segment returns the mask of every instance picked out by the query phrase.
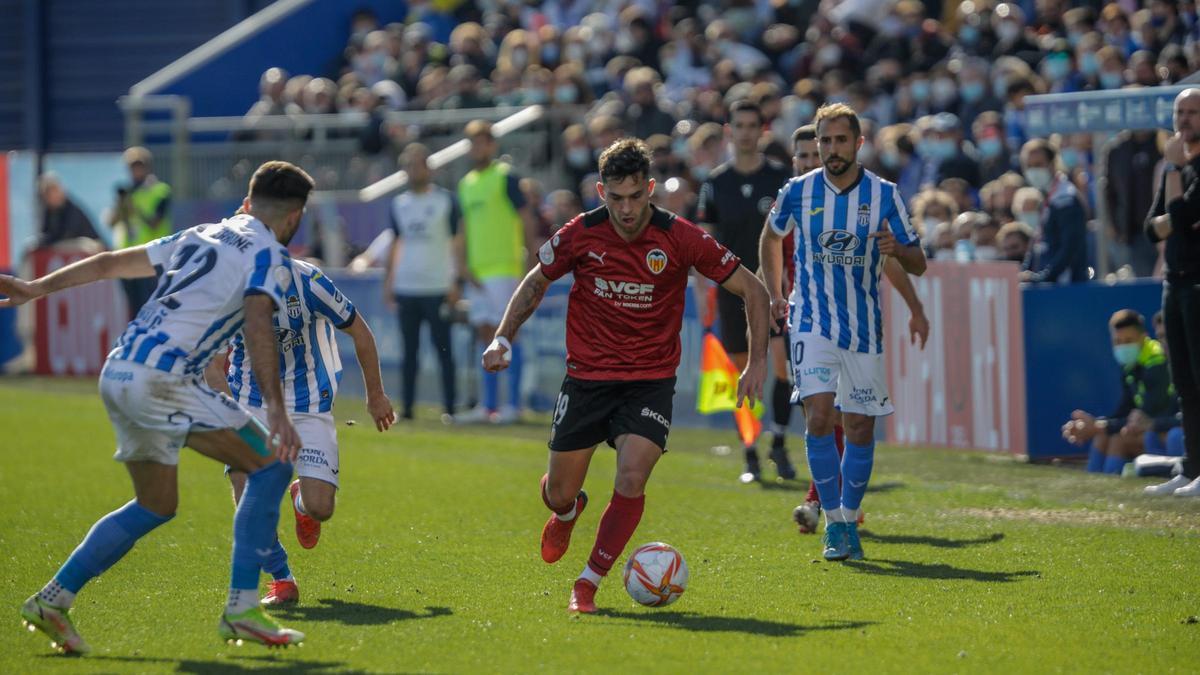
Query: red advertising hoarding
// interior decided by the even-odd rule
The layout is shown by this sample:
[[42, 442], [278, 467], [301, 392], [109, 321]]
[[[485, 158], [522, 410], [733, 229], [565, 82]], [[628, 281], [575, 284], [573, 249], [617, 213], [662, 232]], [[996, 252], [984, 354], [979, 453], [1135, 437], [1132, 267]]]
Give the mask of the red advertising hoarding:
[[901, 296], [888, 285], [883, 300], [888, 384], [897, 412], [888, 419], [888, 439], [898, 444], [980, 449], [1021, 454], [1026, 452], [1026, 412], [1022, 317], [1016, 263], [964, 263], [931, 261], [924, 276], [912, 278], [931, 325], [929, 340], [923, 352], [908, 340], [908, 311]]
[[[35, 304], [36, 340], [36, 373], [42, 375], [97, 375], [108, 353], [128, 322], [127, 303], [119, 282], [109, 280], [65, 290], [40, 299]], [[32, 251], [33, 277], [39, 277], [90, 255], [81, 251], [48, 248]]]

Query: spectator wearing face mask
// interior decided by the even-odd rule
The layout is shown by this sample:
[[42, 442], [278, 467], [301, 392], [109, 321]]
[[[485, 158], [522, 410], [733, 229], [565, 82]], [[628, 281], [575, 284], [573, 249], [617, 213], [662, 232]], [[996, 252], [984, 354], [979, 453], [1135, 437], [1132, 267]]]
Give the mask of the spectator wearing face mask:
[[660, 105], [655, 90], [660, 84], [659, 75], [649, 67], [641, 67], [629, 71], [625, 76], [624, 87], [629, 103], [626, 109], [626, 126], [634, 137], [645, 139], [654, 134], [669, 134], [678, 120]]
[[1086, 226], [1086, 214], [1082, 198], [1076, 188], [1064, 174], [1056, 170], [1056, 151], [1050, 143], [1042, 138], [1026, 142], [1021, 151], [1021, 166], [1027, 182], [1044, 196], [1044, 202], [1040, 212], [1038, 245], [1041, 264], [1022, 273], [1021, 281], [1059, 283], [1075, 283], [1088, 281]]
[[985, 185], [1015, 168], [1005, 137], [1002, 117], [998, 112], [988, 111], [977, 116], [972, 126], [975, 147], [979, 158], [979, 167], [980, 179]]
[[1053, 42], [1051, 49], [1042, 59], [1039, 65], [1040, 73], [1049, 86], [1049, 93], [1068, 93], [1082, 90], [1085, 83], [1083, 76], [1078, 72], [1073, 53], [1065, 39], [1058, 39]]
[[1147, 335], [1143, 317], [1132, 309], [1122, 309], [1113, 314], [1109, 322], [1114, 358], [1121, 367], [1122, 398], [1117, 408], [1107, 417], [1097, 417], [1083, 410], [1075, 410], [1062, 428], [1062, 435], [1067, 441], [1080, 446], [1087, 445], [1089, 453], [1087, 471], [1120, 475], [1125, 464], [1143, 452], [1145, 425], [1140, 423], [1128, 424], [1131, 420], [1140, 419], [1171, 418], [1177, 400], [1172, 387], [1165, 354], [1161, 344]]
[[928, 132], [922, 136], [922, 145], [919, 150], [923, 155], [925, 166], [922, 178], [923, 182], [938, 184], [949, 178], [961, 178], [974, 188], [981, 187], [978, 163], [964, 152], [960, 120], [951, 113], [939, 113], [932, 118], [928, 125]]
[[993, 60], [1005, 56], [1015, 56], [1026, 62], [1031, 67], [1035, 67], [1041, 58], [1041, 51], [1030, 35], [1026, 27], [1025, 13], [1017, 4], [1003, 3], [998, 5], [992, 15], [992, 25], [997, 38], [997, 42], [992, 54]]
[[[977, 121], [986, 112], [999, 111], [1003, 108], [1003, 102], [993, 94], [987, 82], [988, 62], [978, 59], [964, 59], [952, 62], [952, 67], [958, 64], [958, 89], [959, 103], [955, 111], [960, 120], [966, 121]], [[970, 140], [977, 141], [976, 126], [973, 122], [970, 128]]]

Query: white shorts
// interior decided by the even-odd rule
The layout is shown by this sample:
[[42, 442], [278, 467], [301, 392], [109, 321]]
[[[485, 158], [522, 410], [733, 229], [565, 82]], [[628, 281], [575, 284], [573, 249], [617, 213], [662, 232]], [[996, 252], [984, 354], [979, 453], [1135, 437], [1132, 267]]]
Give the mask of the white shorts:
[[887, 388], [884, 354], [861, 353], [839, 348], [830, 340], [818, 334], [791, 332], [791, 342], [796, 396], [801, 401], [813, 394], [836, 392], [835, 402], [840, 411], [875, 417], [893, 414], [894, 410]]
[[519, 284], [520, 279], [513, 277], [496, 277], [481, 281], [481, 287], [476, 287], [468, 283], [465, 289], [465, 296], [469, 303], [469, 321], [472, 326], [488, 325], [493, 326], [498, 326], [502, 319], [508, 303]]
[[180, 451], [190, 432], [221, 429], [241, 429], [251, 420], [251, 414], [231, 398], [208, 387], [202, 378], [169, 373], [129, 361], [109, 360], [104, 365], [99, 382], [100, 393], [117, 438], [117, 449], [113, 459], [120, 461], [151, 461], [169, 465], [178, 465]]
[[[297, 473], [300, 477], [317, 479], [332, 484], [335, 488], [339, 486], [339, 455], [335, 422], [332, 413], [290, 413], [291, 420], [301, 440], [301, 447], [296, 464]], [[267, 410], [263, 408], [253, 408], [249, 411], [258, 420], [267, 426]]]

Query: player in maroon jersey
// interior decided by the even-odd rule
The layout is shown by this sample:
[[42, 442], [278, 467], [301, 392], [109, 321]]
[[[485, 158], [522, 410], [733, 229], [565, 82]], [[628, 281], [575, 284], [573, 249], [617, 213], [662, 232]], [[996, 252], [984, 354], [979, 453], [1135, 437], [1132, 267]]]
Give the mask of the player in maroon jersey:
[[613, 495], [599, 525], [594, 548], [573, 589], [568, 609], [573, 612], [595, 613], [594, 594], [632, 536], [643, 514], [645, 485], [657, 461], [665, 451], [671, 420], [676, 370], [680, 361], [680, 333], [689, 268], [693, 268], [744, 299], [750, 333], [749, 358], [738, 384], [738, 402], [759, 400], [766, 375], [769, 300], [765, 286], [735, 255], [694, 224], [649, 203], [656, 183], [649, 175], [651, 154], [643, 141], [626, 137], [611, 144], [600, 156], [597, 191], [605, 206], [578, 216], [561, 228], [539, 251], [539, 265], [529, 272], [513, 295], [493, 341], [483, 355], [484, 367], [495, 372], [506, 367], [509, 344], [540, 302], [549, 284], [569, 272], [574, 275], [566, 319], [567, 371], [555, 408], [549, 443], [549, 470], [541, 479], [541, 496], [552, 513], [542, 532], [541, 548], [543, 560], [553, 564], [567, 552], [572, 528], [588, 502], [582, 488], [595, 447], [604, 441], [617, 450], [617, 469]]

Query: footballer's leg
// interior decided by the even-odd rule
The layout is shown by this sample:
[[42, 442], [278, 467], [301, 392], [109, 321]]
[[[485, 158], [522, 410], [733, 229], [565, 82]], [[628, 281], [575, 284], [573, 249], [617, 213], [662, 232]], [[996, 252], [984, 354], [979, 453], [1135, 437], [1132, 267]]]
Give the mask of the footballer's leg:
[[544, 525], [541, 537], [541, 556], [546, 563], [556, 563], [568, 550], [572, 531], [588, 501], [587, 494], [582, 489], [595, 448], [594, 446], [573, 450], [551, 450], [547, 474], [543, 475], [540, 485], [540, 494], [545, 505], [553, 512]]
[[787, 342], [787, 337], [773, 330], [770, 345], [772, 367], [775, 380], [772, 392], [772, 449], [769, 457], [774, 464], [778, 478], [789, 480], [796, 478], [796, 471], [790, 460], [786, 447], [786, 432], [791, 419], [792, 404], [791, 399], [793, 389], [789, 374], [790, 369]]
[[596, 446], [609, 436], [609, 424], [611, 412], [623, 399], [613, 395], [613, 387], [604, 383], [576, 380], [568, 376], [564, 380], [555, 404], [548, 446], [550, 452], [548, 472], [542, 477], [539, 492], [544, 504], [553, 512], [543, 528], [541, 540], [541, 555], [548, 564], [558, 561], [566, 553], [574, 526], [589, 500], [582, 488]]
[[843, 560], [849, 555], [846, 527], [842, 514], [841, 471], [835, 446], [833, 429], [836, 412], [834, 405], [835, 394], [826, 392], [812, 395], [804, 400], [807, 424], [806, 446], [810, 472], [826, 515], [823, 556], [828, 560]]
[[148, 461], [126, 461], [126, 467], [132, 479], [136, 498], [97, 521], [60, 569], [41, 591], [28, 599], [21, 608], [22, 619], [30, 630], [40, 630], [52, 639], [52, 647], [73, 654], [87, 654], [90, 648], [75, 628], [69, 614], [75, 596], [89, 580], [101, 574], [123, 557], [141, 537], [173, 518], [178, 502], [177, 465]]
[[629, 433], [618, 436], [615, 440], [617, 451], [617, 470], [612, 497], [600, 521], [594, 546], [587, 562], [574, 587], [568, 609], [573, 612], [592, 613], [596, 611], [594, 596], [599, 585], [622, 553], [640, 522], [644, 509], [646, 484], [655, 465], [663, 453], [662, 447], [645, 437]]
[[333, 514], [340, 470], [335, 421], [330, 413], [298, 413], [293, 416], [295, 426], [301, 438], [302, 444], [296, 464], [298, 480], [292, 482], [289, 488], [296, 523], [295, 527], [297, 538], [303, 548], [310, 549], [317, 545], [321, 531], [321, 523], [330, 519]]
[[843, 477], [842, 498], [842, 516], [848, 527], [849, 559], [861, 560], [864, 555], [858, 534], [856, 518], [869, 481], [873, 465], [874, 447], [874, 417], [860, 414], [843, 413], [846, 430], [846, 450], [843, 456], [841, 469]]
[[[290, 569], [288, 554], [277, 536], [270, 552], [263, 564], [263, 571], [271, 575], [272, 579], [265, 594], [260, 602], [264, 605], [270, 606], [294, 604], [299, 601], [298, 585]], [[229, 470], [228, 474], [231, 484], [235, 509], [240, 500], [245, 488], [246, 476], [245, 472]]]
[[269, 646], [285, 646], [303, 641], [303, 633], [285, 628], [268, 615], [259, 604], [258, 593], [259, 575], [273, 549], [279, 517], [279, 504], [291, 477], [291, 466], [274, 458], [267, 447], [267, 429], [257, 420], [250, 416], [241, 428], [191, 432], [186, 444], [202, 454], [227, 464], [233, 469], [247, 474], [246, 485], [235, 514], [230, 588], [227, 605], [218, 625], [218, 634], [228, 642], [254, 641]]

